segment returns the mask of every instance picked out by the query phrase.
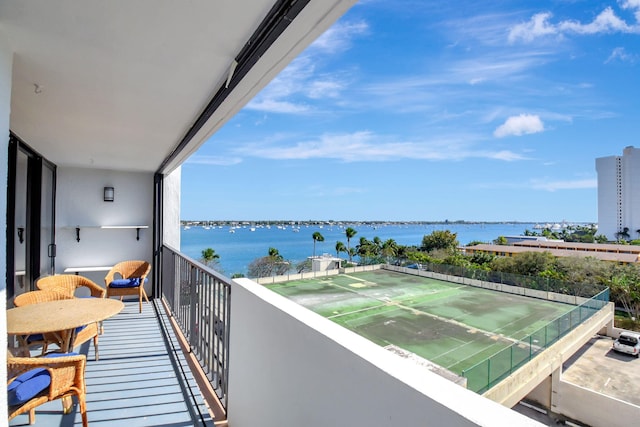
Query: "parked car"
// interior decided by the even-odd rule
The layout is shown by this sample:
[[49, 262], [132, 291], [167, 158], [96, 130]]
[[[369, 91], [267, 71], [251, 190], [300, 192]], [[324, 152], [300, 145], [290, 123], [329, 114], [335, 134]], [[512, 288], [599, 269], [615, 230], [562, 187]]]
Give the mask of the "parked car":
[[613, 350], [619, 352], [634, 355], [637, 359], [640, 355], [640, 333], [628, 332], [625, 331], [621, 333], [619, 337], [614, 341], [613, 346]]

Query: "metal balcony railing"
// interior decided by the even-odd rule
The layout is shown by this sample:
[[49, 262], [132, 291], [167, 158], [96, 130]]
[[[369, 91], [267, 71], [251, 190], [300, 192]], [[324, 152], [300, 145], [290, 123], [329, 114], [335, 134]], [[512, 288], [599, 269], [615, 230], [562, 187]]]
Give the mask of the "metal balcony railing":
[[162, 295], [189, 344], [191, 351], [196, 358], [215, 391], [222, 405], [227, 409], [230, 310], [231, 284], [229, 279], [200, 263], [165, 245], [162, 250], [162, 266], [161, 289]]

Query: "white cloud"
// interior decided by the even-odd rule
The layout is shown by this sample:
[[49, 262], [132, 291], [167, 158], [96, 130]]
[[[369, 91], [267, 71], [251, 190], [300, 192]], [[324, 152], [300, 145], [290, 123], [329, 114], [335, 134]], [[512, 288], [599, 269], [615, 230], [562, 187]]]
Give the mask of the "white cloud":
[[621, 3], [621, 7], [624, 9], [630, 9], [634, 11], [635, 18], [638, 23], [640, 23], [640, 0], [623, 0]]
[[330, 98], [338, 98], [347, 85], [348, 79], [347, 73], [341, 72], [325, 74], [318, 76], [317, 69], [323, 55], [330, 55], [349, 48], [353, 37], [367, 32], [368, 26], [365, 21], [335, 24], [321, 36], [300, 56], [294, 60], [268, 85], [246, 106], [247, 109], [282, 114], [309, 114], [314, 110], [312, 100], [320, 100]]
[[623, 32], [624, 33], [633, 32], [633, 27], [629, 25], [617, 16], [610, 6], [608, 7], [598, 15], [591, 23], [585, 24], [570, 20], [559, 23], [558, 26], [559, 31], [564, 32], [574, 32], [578, 34], [590, 34]]
[[624, 62], [635, 62], [637, 57], [634, 55], [627, 53], [623, 47], [616, 47], [604, 63], [608, 63], [617, 60]]
[[501, 138], [507, 136], [520, 136], [526, 134], [538, 133], [544, 131], [544, 125], [541, 119], [537, 115], [523, 114], [510, 117], [494, 131], [494, 136]]
[[309, 111], [309, 107], [302, 104], [298, 104], [287, 101], [280, 101], [275, 99], [261, 98], [251, 102], [246, 108], [252, 110], [262, 111], [275, 113], [298, 114], [302, 114]]
[[530, 187], [536, 190], [543, 190], [553, 192], [559, 190], [591, 189], [597, 188], [597, 179], [581, 179], [579, 180], [551, 181], [542, 180], [538, 181], [532, 181]]
[[556, 27], [548, 23], [548, 21], [552, 14], [548, 12], [535, 14], [528, 22], [516, 25], [510, 31], [508, 37], [509, 42], [513, 43], [519, 39], [529, 42], [538, 37], [555, 34], [557, 33]]
[[367, 34], [369, 29], [368, 24], [362, 20], [357, 22], [340, 22], [335, 24], [326, 31], [311, 44], [310, 49], [316, 49], [330, 53], [334, 53], [338, 51], [342, 51], [350, 47], [353, 37], [359, 35]]
[[185, 164], [209, 165], [222, 166], [229, 166], [241, 163], [242, 159], [238, 157], [228, 156], [218, 156], [200, 155], [196, 154], [189, 157]]
[[236, 153], [242, 156], [250, 156], [269, 159], [286, 160], [333, 159], [348, 162], [355, 162], [368, 161], [372, 162], [395, 161], [403, 159], [442, 161], [457, 161], [469, 158], [481, 158], [505, 161], [525, 160], [524, 156], [508, 150], [499, 150], [475, 149], [470, 141], [473, 137], [465, 135], [454, 137], [435, 137], [431, 140], [415, 141], [389, 141], [389, 138], [381, 137], [367, 131], [362, 131], [353, 133], [335, 134], [324, 134], [315, 139], [284, 145], [275, 145], [263, 142], [249, 144], [236, 148]]
[[552, 15], [549, 11], [535, 14], [529, 21], [514, 26], [510, 29], [507, 40], [511, 43], [521, 40], [525, 42], [529, 42], [537, 38], [552, 35], [561, 36], [568, 33], [583, 34], [618, 33], [640, 33], [640, 1], [636, 0], [626, 0], [621, 5], [623, 9], [630, 9], [634, 11], [636, 23], [630, 24], [616, 15], [615, 11], [611, 7], [607, 7], [601, 12], [589, 23], [583, 23], [573, 20], [565, 20], [555, 24], [550, 22]]
[[340, 95], [341, 91], [344, 87], [344, 83], [336, 79], [327, 79], [325, 80], [320, 80], [312, 81], [309, 86], [307, 90], [307, 96], [313, 99], [336, 98]]

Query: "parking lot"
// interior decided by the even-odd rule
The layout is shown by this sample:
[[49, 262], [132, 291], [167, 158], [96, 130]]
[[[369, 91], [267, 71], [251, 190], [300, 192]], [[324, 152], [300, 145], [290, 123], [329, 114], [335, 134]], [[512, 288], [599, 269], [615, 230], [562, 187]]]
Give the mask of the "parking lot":
[[596, 336], [586, 344], [564, 364], [562, 380], [635, 404], [640, 406], [640, 359], [630, 355], [618, 353], [612, 350], [613, 338]]

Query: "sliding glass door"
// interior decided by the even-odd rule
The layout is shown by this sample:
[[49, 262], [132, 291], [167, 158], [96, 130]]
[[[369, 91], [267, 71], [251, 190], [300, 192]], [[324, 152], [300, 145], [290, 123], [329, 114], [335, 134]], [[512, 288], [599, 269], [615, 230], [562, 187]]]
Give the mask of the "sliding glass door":
[[35, 281], [41, 276], [55, 273], [55, 200], [56, 166], [35, 152], [16, 136], [11, 134], [9, 148], [9, 182], [7, 206], [7, 298], [12, 299], [15, 295], [35, 289]]

